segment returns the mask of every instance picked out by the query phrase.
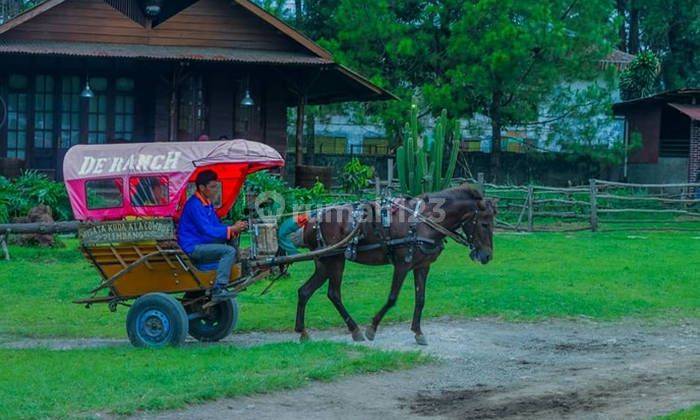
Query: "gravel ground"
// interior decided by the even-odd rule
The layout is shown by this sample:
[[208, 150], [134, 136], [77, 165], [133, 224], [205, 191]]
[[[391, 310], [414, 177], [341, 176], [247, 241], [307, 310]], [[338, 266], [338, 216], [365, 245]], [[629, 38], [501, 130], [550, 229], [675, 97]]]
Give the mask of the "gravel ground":
[[[407, 325], [393, 325], [380, 329], [374, 342], [361, 344], [382, 349], [423, 351], [439, 358], [437, 363], [407, 371], [350, 377], [329, 383], [317, 382], [297, 390], [221, 400], [176, 411], [139, 414], [138, 418], [159, 419], [223, 418], [288, 419], [334, 419], [479, 418], [646, 418], [685, 408], [700, 403], [700, 321], [694, 320], [660, 324], [634, 320], [611, 323], [600, 323], [584, 320], [529, 323], [512, 323], [489, 319], [465, 320], [438, 319], [425, 322], [423, 326], [429, 341], [428, 347], [417, 347]], [[26, 340], [4, 343], [1, 347], [22, 348], [40, 346], [58, 349], [124, 345], [124, 340]], [[234, 335], [228, 342], [234, 345], [247, 346], [296, 339], [296, 335], [287, 333], [247, 333]], [[351, 342], [349, 336], [338, 330], [316, 332], [312, 338]]]

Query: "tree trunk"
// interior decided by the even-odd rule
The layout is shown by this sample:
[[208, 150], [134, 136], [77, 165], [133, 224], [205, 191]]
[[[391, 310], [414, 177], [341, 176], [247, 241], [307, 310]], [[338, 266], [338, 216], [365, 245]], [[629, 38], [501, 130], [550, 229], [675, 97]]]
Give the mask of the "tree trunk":
[[490, 161], [491, 165], [491, 179], [495, 182], [500, 178], [501, 160], [501, 142], [502, 138], [501, 133], [502, 125], [502, 121], [500, 112], [502, 96], [501, 92], [493, 92], [490, 108], [491, 130], [492, 138], [491, 157]]
[[618, 35], [619, 39], [618, 49], [622, 51], [627, 52], [627, 46], [626, 11], [626, 4], [627, 0], [616, 0], [616, 7], [618, 14], [621, 18]]
[[632, 0], [630, 6], [630, 12], [629, 35], [629, 54], [638, 54], [640, 50], [640, 11], [636, 1]]
[[295, 0], [295, 20], [297, 29], [302, 29], [303, 23], [303, 0]]

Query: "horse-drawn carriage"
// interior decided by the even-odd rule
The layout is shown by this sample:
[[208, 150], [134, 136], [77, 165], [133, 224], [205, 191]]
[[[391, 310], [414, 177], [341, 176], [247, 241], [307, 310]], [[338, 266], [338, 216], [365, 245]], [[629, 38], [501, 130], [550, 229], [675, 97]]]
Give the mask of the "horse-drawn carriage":
[[[182, 344], [188, 334], [201, 341], [217, 341], [230, 334], [236, 323], [238, 311], [235, 299], [216, 301], [207, 293], [215, 284], [215, 265], [197, 267], [176, 243], [174, 227], [188, 197], [194, 190], [194, 179], [204, 170], [214, 170], [220, 183], [214, 205], [219, 216], [225, 215], [235, 203], [247, 175], [257, 171], [283, 166], [284, 162], [275, 150], [263, 144], [242, 140], [220, 142], [123, 144], [117, 145], [81, 145], [71, 148], [65, 158], [64, 177], [76, 220], [83, 222], [79, 233], [83, 255], [97, 268], [102, 280], [89, 297], [75, 302], [87, 305], [106, 302], [111, 310], [132, 300], [127, 318], [127, 332], [133, 345], [153, 347]], [[332, 206], [314, 213], [300, 232], [301, 243], [310, 252], [287, 256], [276, 256], [278, 248], [275, 223], [253, 223], [251, 227], [251, 249], [240, 257], [226, 288], [236, 293], [280, 271], [283, 264], [314, 259], [316, 269], [309, 280], [300, 287], [295, 330], [305, 339], [304, 311], [309, 297], [329, 279], [329, 297], [356, 340], [363, 339], [363, 334], [342, 303], [340, 289], [345, 260], [370, 265], [394, 264], [394, 272], [389, 300], [373, 319], [365, 335], [372, 340], [383, 315], [395, 302], [406, 275], [413, 270], [416, 283], [416, 305], [412, 326], [419, 344], [426, 342], [420, 327], [428, 269], [442, 251], [447, 237], [469, 248], [471, 259], [485, 264], [492, 258], [495, 204], [469, 185], [422, 196]]]
[[[81, 250], [86, 259], [95, 266], [101, 277], [101, 283], [91, 291], [91, 296], [75, 302], [89, 306], [105, 302], [113, 312], [120, 305], [133, 300], [128, 313], [126, 326], [129, 338], [134, 345], [152, 347], [182, 344], [188, 334], [201, 341], [218, 341], [231, 333], [237, 321], [238, 309], [235, 298], [214, 302], [206, 292], [214, 285], [216, 264], [196, 265], [180, 248], [175, 239], [175, 224], [189, 195], [193, 194], [195, 177], [203, 170], [212, 170], [218, 175], [218, 191], [214, 203], [218, 216], [223, 217], [232, 208], [248, 175], [257, 171], [284, 166], [283, 158], [272, 148], [263, 144], [242, 140], [220, 142], [120, 144], [116, 145], [78, 145], [68, 151], [64, 164], [64, 177], [75, 218], [82, 222], [79, 232]], [[261, 241], [253, 234], [254, 252], [240, 259], [233, 269], [228, 289], [236, 293], [274, 273], [274, 266], [262, 260], [277, 250], [271, 241]]]

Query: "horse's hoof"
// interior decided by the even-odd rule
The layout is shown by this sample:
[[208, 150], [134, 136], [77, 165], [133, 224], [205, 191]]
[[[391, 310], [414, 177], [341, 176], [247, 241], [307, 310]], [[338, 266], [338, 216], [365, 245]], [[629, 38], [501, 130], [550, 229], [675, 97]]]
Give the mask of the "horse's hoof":
[[423, 334], [416, 334], [415, 337], [416, 342], [418, 345], [427, 346], [428, 344], [427, 340]]
[[365, 341], [365, 340], [364, 336], [359, 327], [357, 328], [350, 333], [352, 333], [352, 337], [355, 342], [360, 342]]
[[303, 331], [300, 335], [299, 342], [302, 343], [308, 342], [312, 339], [311, 338], [307, 331]]
[[370, 341], [373, 341], [375, 337], [376, 333], [376, 328], [373, 326], [368, 326], [366, 329], [365, 334], [366, 338]]

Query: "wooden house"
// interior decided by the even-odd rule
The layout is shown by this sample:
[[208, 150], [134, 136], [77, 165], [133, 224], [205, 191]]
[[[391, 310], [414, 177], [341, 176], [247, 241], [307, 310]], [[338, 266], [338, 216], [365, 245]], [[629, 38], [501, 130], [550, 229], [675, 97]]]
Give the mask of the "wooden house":
[[300, 33], [248, 0], [49, 0], [0, 25], [0, 156], [26, 160], [26, 166], [60, 176], [63, 156], [68, 148], [79, 143], [95, 143], [196, 140], [205, 135], [211, 138], [244, 138], [271, 144], [283, 154], [286, 150], [287, 108], [297, 106], [301, 115], [306, 104], [391, 99], [391, 95], [351, 70], [335, 62], [329, 53]]

